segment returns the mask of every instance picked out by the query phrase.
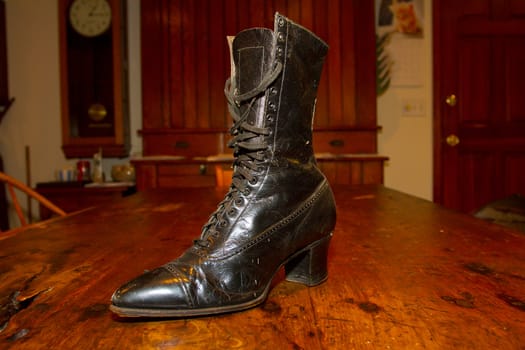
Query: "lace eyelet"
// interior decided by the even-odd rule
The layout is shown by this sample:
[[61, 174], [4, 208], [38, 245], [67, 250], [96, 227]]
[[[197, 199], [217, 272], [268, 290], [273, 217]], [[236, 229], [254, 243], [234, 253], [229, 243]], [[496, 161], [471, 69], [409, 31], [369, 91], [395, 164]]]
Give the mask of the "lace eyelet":
[[244, 202], [244, 200], [243, 199], [239, 197], [240, 198], [236, 198], [234, 202], [236, 204], [234, 205], [241, 206]]
[[196, 248], [200, 250], [205, 249], [210, 247], [211, 243], [209, 240], [194, 240], [194, 244]]
[[219, 226], [222, 227], [226, 227], [228, 222], [226, 220], [222, 220], [219, 222]]
[[237, 211], [236, 210], [232, 208], [232, 209], [229, 210], [228, 213], [229, 216], [233, 216], [235, 215]]
[[253, 178], [249, 180], [249, 182], [252, 186], [253, 185], [257, 184], [258, 180], [258, 179], [255, 175]]
[[246, 188], [242, 191], [244, 195], [249, 195], [251, 192], [252, 191], [248, 188]]
[[272, 95], [276, 95], [277, 93], [278, 92], [276, 87], [271, 87], [269, 90]]

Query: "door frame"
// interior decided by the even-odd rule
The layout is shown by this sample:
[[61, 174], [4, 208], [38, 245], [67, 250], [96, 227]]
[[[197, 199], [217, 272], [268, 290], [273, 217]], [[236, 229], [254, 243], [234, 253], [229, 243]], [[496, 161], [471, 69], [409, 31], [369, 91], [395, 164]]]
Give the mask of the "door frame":
[[442, 70], [441, 63], [436, 57], [440, 57], [441, 53], [441, 23], [439, 19], [441, 14], [439, 1], [432, 1], [432, 63], [433, 67], [432, 72], [433, 119], [433, 201], [443, 205], [443, 166], [442, 162], [443, 142], [442, 117], [443, 110], [442, 97], [442, 87], [440, 78]]

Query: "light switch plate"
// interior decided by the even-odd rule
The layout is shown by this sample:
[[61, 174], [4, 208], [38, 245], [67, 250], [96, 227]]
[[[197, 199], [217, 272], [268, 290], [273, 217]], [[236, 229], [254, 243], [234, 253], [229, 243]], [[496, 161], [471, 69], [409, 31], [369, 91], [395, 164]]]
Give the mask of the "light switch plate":
[[424, 116], [424, 110], [425, 104], [424, 100], [419, 98], [414, 98], [416, 99], [405, 99], [401, 101], [401, 115], [404, 116], [408, 116], [412, 117], [419, 116]]

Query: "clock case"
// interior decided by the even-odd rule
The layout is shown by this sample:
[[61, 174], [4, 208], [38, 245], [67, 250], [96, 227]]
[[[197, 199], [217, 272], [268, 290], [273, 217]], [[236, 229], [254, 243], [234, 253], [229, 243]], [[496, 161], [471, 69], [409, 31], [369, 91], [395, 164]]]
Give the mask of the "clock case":
[[[126, 0], [107, 0], [112, 10], [111, 27], [105, 32], [95, 37], [82, 36], [73, 29], [69, 20], [69, 9], [74, 0], [59, 0], [59, 31], [61, 102], [62, 148], [66, 158], [76, 158], [91, 157], [101, 149], [104, 157], [128, 157], [130, 145], [128, 86]], [[106, 115], [101, 119], [100, 110], [103, 105]], [[97, 115], [89, 114], [90, 108], [98, 111]]]

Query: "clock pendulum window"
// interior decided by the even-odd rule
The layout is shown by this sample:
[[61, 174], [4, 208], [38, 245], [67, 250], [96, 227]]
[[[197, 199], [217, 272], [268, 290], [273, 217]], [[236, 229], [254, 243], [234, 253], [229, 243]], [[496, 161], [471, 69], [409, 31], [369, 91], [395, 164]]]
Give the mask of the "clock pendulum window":
[[60, 24], [62, 123], [63, 149], [66, 157], [90, 157], [100, 149], [109, 157], [126, 157], [129, 151], [129, 128], [127, 92], [127, 84], [125, 0], [59, 0]]

